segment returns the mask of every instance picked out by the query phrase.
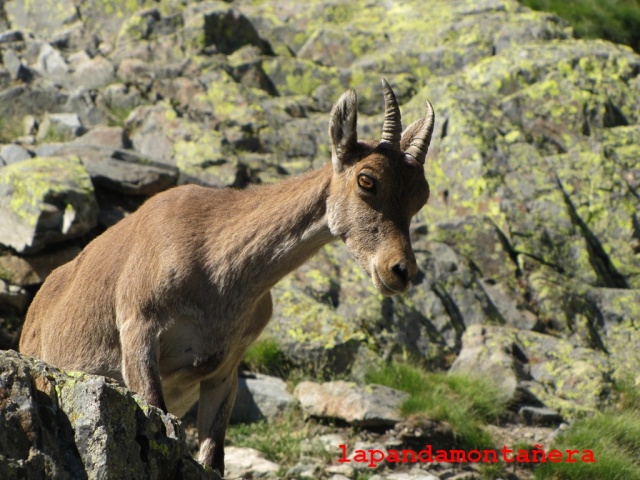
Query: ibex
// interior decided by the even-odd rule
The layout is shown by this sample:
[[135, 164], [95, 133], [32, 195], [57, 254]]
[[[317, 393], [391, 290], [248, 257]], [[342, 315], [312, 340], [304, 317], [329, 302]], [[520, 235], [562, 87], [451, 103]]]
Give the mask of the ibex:
[[237, 368], [245, 352], [266, 325], [272, 313], [271, 287], [327, 243], [339, 237], [370, 276], [380, 294], [391, 295], [406, 292], [417, 269], [409, 234], [410, 220], [428, 200], [429, 190], [423, 167], [434, 126], [434, 111], [427, 100], [427, 114], [402, 132], [399, 106], [392, 90], [383, 78], [385, 112], [381, 141], [370, 144], [357, 141], [357, 96], [352, 89], [341, 95], [330, 114], [331, 163], [301, 176], [270, 185], [239, 189], [212, 189], [191, 185], [177, 187], [150, 198], [143, 206], [92, 241], [75, 259], [57, 269], [48, 277], [29, 308], [20, 341], [20, 350], [64, 369], [83, 371], [115, 378], [162, 410], [181, 416], [198, 400], [199, 460], [224, 474], [224, 438], [237, 387]]

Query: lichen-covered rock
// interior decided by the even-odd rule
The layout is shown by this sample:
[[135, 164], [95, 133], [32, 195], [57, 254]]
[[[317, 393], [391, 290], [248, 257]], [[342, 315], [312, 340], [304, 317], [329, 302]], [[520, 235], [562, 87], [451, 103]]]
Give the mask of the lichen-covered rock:
[[78, 156], [35, 158], [0, 168], [0, 244], [10, 247], [19, 252], [35, 253], [48, 244], [76, 237], [90, 231], [97, 224], [97, 207], [92, 183]]
[[147, 478], [172, 479], [177, 478], [214, 479], [219, 477], [196, 462], [187, 451], [184, 430], [176, 418], [148, 405], [133, 393], [102, 377], [73, 373], [64, 373], [42, 362], [22, 356], [11, 350], [0, 354], [0, 475], [4, 479], [12, 479], [127, 478], [136, 479]]
[[365, 272], [356, 262], [343, 245], [327, 245], [317, 255], [298, 270], [284, 279], [273, 289], [274, 301], [273, 319], [266, 329], [266, 335], [278, 342], [289, 361], [294, 364], [327, 376], [349, 372], [357, 358], [360, 348], [368, 339], [363, 325], [374, 325], [380, 318], [382, 297], [378, 293]]
[[490, 377], [513, 402], [519, 402], [520, 390], [524, 391], [534, 398], [567, 417], [576, 417], [588, 412], [592, 412], [606, 405], [608, 395], [612, 388], [611, 378], [612, 366], [606, 355], [601, 351], [585, 348], [575, 348], [569, 341], [548, 335], [507, 327], [477, 325], [467, 328], [462, 338], [463, 344], [460, 354], [453, 364], [450, 371]]
[[37, 151], [46, 150], [47, 155], [64, 156], [76, 156], [82, 159], [82, 163], [90, 177], [92, 182], [97, 186], [102, 186], [119, 193], [127, 195], [144, 195], [149, 196], [176, 185], [178, 178], [178, 170], [172, 166], [132, 151], [118, 148], [101, 147], [97, 139], [93, 142], [81, 142], [77, 141], [64, 143], [41, 145]]

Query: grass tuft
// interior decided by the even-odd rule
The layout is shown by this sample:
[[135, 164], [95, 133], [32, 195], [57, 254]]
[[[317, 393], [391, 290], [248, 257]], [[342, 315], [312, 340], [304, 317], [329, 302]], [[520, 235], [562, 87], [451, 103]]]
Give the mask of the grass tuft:
[[578, 420], [554, 442], [552, 447], [562, 451], [570, 449], [575, 450], [592, 450], [596, 461], [595, 463], [584, 463], [579, 461], [575, 463], [550, 463], [542, 464], [535, 472], [535, 479], [580, 480], [640, 480], [640, 416], [627, 412], [606, 412], [590, 418]]
[[445, 421], [451, 425], [458, 436], [461, 446], [465, 448], [493, 448], [493, 443], [488, 433], [481, 427], [488, 422], [495, 421], [505, 412], [506, 400], [489, 380], [473, 378], [458, 374], [430, 373], [406, 364], [392, 363], [384, 366], [380, 369], [369, 371], [366, 376], [367, 383], [377, 383], [407, 392], [411, 396], [402, 404], [402, 414], [406, 416], [423, 414], [435, 420]]
[[285, 356], [276, 341], [268, 338], [262, 338], [253, 343], [248, 349], [244, 356], [243, 361], [244, 365], [251, 371], [277, 376], [284, 377], [288, 370], [288, 363]]
[[[255, 449], [263, 453], [267, 459], [280, 465], [280, 477], [300, 460], [302, 453], [306, 457], [317, 459], [321, 463], [329, 463], [336, 457], [337, 453], [327, 451], [322, 445], [309, 444], [308, 439], [313, 438], [317, 433], [317, 425], [313, 422], [305, 421], [302, 411], [298, 408], [291, 408], [276, 418], [269, 421], [260, 421], [255, 423], [230, 425], [227, 430], [226, 439], [226, 445], [236, 445]], [[306, 441], [307, 445], [303, 450], [303, 445]]]
[[567, 431], [559, 435], [551, 447], [560, 450], [592, 450], [596, 463], [549, 463], [541, 465], [535, 472], [535, 478], [539, 480], [553, 479], [558, 480], [640, 480], [640, 389], [629, 383], [622, 382], [616, 386], [618, 403], [616, 407], [604, 412], [598, 413], [592, 417], [576, 420]]

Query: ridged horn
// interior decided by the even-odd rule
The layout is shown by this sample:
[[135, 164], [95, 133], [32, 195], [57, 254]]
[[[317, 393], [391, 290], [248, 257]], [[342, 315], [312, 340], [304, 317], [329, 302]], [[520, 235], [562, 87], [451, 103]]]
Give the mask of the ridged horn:
[[413, 137], [409, 146], [405, 153], [415, 159], [419, 164], [424, 165], [425, 160], [431, 140], [434, 128], [435, 120], [435, 116], [433, 108], [430, 102], [426, 100], [427, 112], [420, 128]]
[[380, 143], [385, 143], [396, 149], [400, 149], [400, 143], [402, 131], [401, 118], [400, 110], [395, 95], [387, 81], [383, 77], [382, 84], [384, 96], [385, 110], [383, 129]]

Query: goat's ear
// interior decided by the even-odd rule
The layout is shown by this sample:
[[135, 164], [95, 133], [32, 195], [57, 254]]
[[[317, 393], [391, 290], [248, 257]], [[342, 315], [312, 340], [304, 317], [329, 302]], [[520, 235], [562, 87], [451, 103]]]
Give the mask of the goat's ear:
[[409, 147], [413, 139], [422, 127], [424, 122], [424, 118], [420, 118], [414, 122], [402, 132], [401, 138], [400, 147], [402, 151], [406, 151]]
[[332, 162], [334, 170], [338, 173], [342, 171], [348, 161], [349, 153], [355, 150], [357, 143], [357, 96], [354, 90], [350, 89], [343, 93], [332, 109], [330, 116], [330, 121], [329, 132], [332, 144]]
[[405, 152], [405, 158], [411, 163], [415, 162], [421, 165], [424, 165], [426, 157], [434, 129], [435, 121], [435, 116], [433, 108], [430, 102], [426, 100], [427, 111], [425, 117], [414, 122], [402, 133], [400, 143], [401, 150]]

